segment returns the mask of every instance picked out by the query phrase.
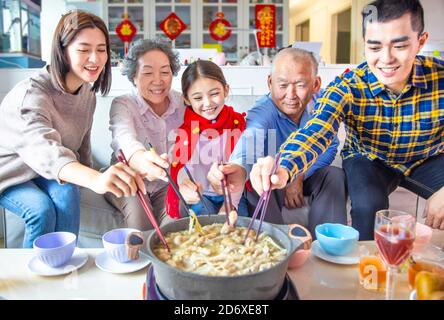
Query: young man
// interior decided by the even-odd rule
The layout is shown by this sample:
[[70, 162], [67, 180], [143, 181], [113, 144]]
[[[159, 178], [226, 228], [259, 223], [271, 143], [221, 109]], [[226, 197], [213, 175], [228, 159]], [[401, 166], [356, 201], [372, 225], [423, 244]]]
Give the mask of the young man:
[[[239, 171], [239, 176], [247, 175], [258, 158], [270, 155], [274, 156], [281, 145], [293, 132], [303, 127], [307, 122], [312, 113], [314, 96], [319, 92], [321, 81], [318, 75], [318, 63], [311, 53], [301, 49], [287, 48], [280, 51], [274, 59], [271, 73], [268, 78], [268, 84], [270, 92], [259, 99], [248, 113], [246, 129], [233, 151], [229, 162], [231, 167]], [[339, 143], [336, 137], [333, 142], [308, 171], [297, 177], [282, 190], [273, 190], [265, 217], [265, 221], [281, 224], [299, 223], [307, 226], [314, 237], [316, 225], [326, 222], [333, 222], [346, 224], [346, 192], [344, 172], [340, 168], [329, 166], [333, 161], [336, 155]], [[246, 195], [251, 215], [258, 202], [259, 197], [255, 191], [247, 189]], [[209, 175], [216, 186], [221, 184], [218, 178], [223, 178], [221, 173], [214, 165]], [[310, 210], [307, 217], [304, 211], [297, 210], [305, 205], [304, 195], [309, 197]]]
[[360, 240], [373, 239], [374, 220], [376, 211], [389, 207], [388, 195], [400, 184], [424, 198], [428, 198], [425, 212], [427, 225], [444, 230], [444, 61], [417, 55], [429, 36], [424, 30], [423, 10], [419, 0], [379, 0], [371, 3], [363, 13], [363, 28], [366, 61], [353, 70], [337, 78], [330, 85], [316, 107], [316, 116], [301, 130], [292, 134], [280, 150], [282, 155], [279, 167], [275, 175], [270, 178], [270, 173], [274, 160], [270, 157], [258, 160], [250, 175], [252, 185], [259, 194], [270, 188], [283, 188], [291, 178], [310, 167], [319, 155], [327, 149], [342, 120], [345, 124], [347, 135], [342, 154], [352, 208], [351, 213], [353, 225], [360, 233]]

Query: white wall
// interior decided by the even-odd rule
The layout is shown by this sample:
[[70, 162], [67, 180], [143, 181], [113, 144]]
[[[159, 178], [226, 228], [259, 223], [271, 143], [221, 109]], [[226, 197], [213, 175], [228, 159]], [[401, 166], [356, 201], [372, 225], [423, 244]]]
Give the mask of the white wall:
[[443, 17], [444, 7], [444, 0], [421, 0], [424, 9], [425, 17], [425, 31], [429, 32], [429, 39], [433, 41], [444, 41], [444, 21]]
[[[364, 60], [363, 50], [362, 29], [362, 21], [361, 12], [365, 5], [371, 2], [371, 0], [313, 0], [311, 4], [301, 10], [297, 10], [296, 4], [295, 0], [290, 0], [289, 37], [290, 44], [295, 41], [295, 26], [300, 23], [310, 19], [310, 41], [322, 41], [323, 45], [321, 51], [321, 55], [326, 63], [332, 63], [334, 50], [332, 48], [333, 39], [332, 36], [332, 16], [337, 13], [351, 6], [352, 10], [351, 55], [351, 63], [357, 64]], [[421, 0], [424, 9], [425, 19], [425, 29], [429, 32], [431, 41], [444, 41], [444, 21], [442, 14], [444, 11], [444, 0]]]
[[41, 41], [42, 59], [48, 63], [50, 62], [52, 37], [55, 29], [62, 15], [73, 9], [82, 9], [93, 13], [101, 17], [103, 13], [103, 4], [101, 0], [96, 0], [95, 2], [91, 2], [67, 0], [42, 0], [41, 5], [42, 10], [41, 13]]
[[299, 11], [297, 6], [294, 5], [293, 0], [290, 0], [289, 7], [290, 7], [289, 24], [289, 37], [290, 43], [295, 42], [295, 26], [309, 19], [310, 21], [310, 41], [319, 41], [323, 42], [321, 50], [321, 56], [326, 63], [332, 63], [332, 47], [331, 49], [332, 39], [331, 31], [332, 23], [332, 15], [336, 14], [352, 6], [352, 0], [313, 0], [311, 5], [300, 11]]

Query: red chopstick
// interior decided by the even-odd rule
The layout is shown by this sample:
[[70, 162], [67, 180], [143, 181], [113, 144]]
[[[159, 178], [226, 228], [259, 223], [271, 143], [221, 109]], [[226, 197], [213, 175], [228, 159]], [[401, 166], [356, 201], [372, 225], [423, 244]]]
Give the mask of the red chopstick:
[[[137, 194], [139, 201], [141, 204], [151, 223], [155, 229], [156, 232], [162, 242], [170, 253], [170, 249], [160, 229], [156, 220], [145, 199], [143, 194], [139, 188], [137, 190]], [[123, 152], [120, 148], [117, 152], [117, 156], [118, 160], [128, 166], [130, 166], [129, 165]]]

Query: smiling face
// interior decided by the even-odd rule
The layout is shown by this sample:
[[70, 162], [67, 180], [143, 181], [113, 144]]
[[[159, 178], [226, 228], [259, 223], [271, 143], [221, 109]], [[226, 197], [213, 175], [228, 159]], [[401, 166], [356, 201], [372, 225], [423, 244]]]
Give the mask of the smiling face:
[[84, 82], [95, 82], [99, 77], [107, 61], [108, 57], [105, 36], [101, 30], [97, 28], [85, 28], [79, 32], [72, 42], [66, 47], [66, 56], [69, 64], [70, 70], [66, 75], [65, 81], [67, 87], [70, 92], [75, 92]]
[[276, 58], [272, 75], [268, 79], [268, 85], [271, 93], [272, 99], [280, 111], [286, 115], [296, 123], [299, 123], [302, 114], [313, 95], [320, 89], [321, 82], [319, 77], [314, 75], [312, 63], [308, 58], [300, 58], [296, 61], [290, 54], [282, 54]]
[[224, 86], [221, 82], [210, 78], [200, 77], [192, 83], [187, 92], [187, 97], [184, 101], [191, 106], [194, 112], [207, 119], [210, 120], [216, 119], [225, 104], [225, 99], [228, 93], [228, 86]]
[[150, 50], [138, 58], [138, 69], [134, 78], [134, 82], [140, 95], [144, 98], [151, 107], [155, 109], [163, 109], [168, 107], [168, 96], [171, 89], [173, 76], [168, 56], [160, 50]]
[[365, 36], [364, 40], [365, 44], [365, 54], [368, 65], [370, 69], [381, 83], [396, 93], [400, 93], [407, 83], [412, 70], [415, 58], [424, 45], [428, 37], [426, 31], [421, 35], [412, 29], [411, 14], [407, 13], [401, 17], [392, 21], [367, 23]]

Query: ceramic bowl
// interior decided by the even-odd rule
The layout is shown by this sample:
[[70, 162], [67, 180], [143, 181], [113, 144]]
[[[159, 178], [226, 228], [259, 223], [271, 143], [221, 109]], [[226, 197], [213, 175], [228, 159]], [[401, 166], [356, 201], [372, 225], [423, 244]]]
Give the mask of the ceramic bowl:
[[433, 233], [432, 229], [428, 226], [417, 222], [416, 224], [415, 231], [416, 234], [415, 238], [414, 245], [416, 249], [425, 247], [430, 241], [432, 237], [432, 233]]
[[355, 229], [351, 227], [342, 224], [332, 223], [323, 223], [325, 224], [318, 225], [315, 229], [316, 236], [322, 249], [331, 255], [338, 256], [345, 255], [349, 253], [354, 249], [357, 244], [359, 237], [359, 232]]
[[110, 257], [120, 263], [125, 263], [131, 260], [128, 255], [126, 251], [125, 242], [126, 238], [130, 233], [139, 231], [140, 230], [129, 228], [117, 228], [119, 229], [114, 229], [107, 232], [102, 236], [102, 241], [104, 248], [108, 255]]
[[310, 255], [310, 249], [306, 250], [305, 249], [301, 249], [299, 250], [298, 250], [291, 255], [289, 259], [288, 268], [293, 269], [293, 268], [297, 268], [301, 266], [305, 263], [307, 259]]
[[52, 232], [43, 235], [35, 239], [33, 243], [33, 249], [37, 257], [43, 262], [47, 265], [51, 267], [59, 267], [67, 263], [71, 258], [73, 254], [74, 250], [76, 246], [76, 242], [77, 238], [75, 234], [68, 232]]

